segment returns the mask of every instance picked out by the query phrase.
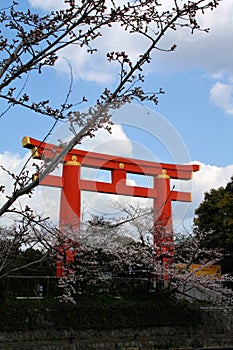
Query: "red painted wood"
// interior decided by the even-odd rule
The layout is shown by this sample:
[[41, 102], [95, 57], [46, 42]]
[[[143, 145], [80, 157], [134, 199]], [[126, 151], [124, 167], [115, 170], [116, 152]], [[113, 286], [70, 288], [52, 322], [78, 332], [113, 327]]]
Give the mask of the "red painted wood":
[[60, 224], [63, 231], [67, 227], [69, 231], [72, 230], [78, 230], [79, 226], [81, 211], [81, 201], [80, 178], [80, 166], [72, 165], [66, 165], [66, 163], [63, 167], [63, 173], [62, 177], [63, 181], [63, 185], [61, 193], [60, 210]]
[[63, 186], [63, 178], [59, 176], [49, 175], [44, 178], [44, 179], [40, 181], [40, 185], [52, 187], [58, 187], [62, 188]]
[[[172, 178], [177, 179], [192, 179], [192, 173], [199, 170], [199, 165], [178, 165], [174, 164], [153, 162], [121, 157], [112, 156], [98, 153], [80, 150], [72, 149], [64, 159], [64, 161], [70, 161], [74, 155], [77, 156], [77, 160], [84, 166], [92, 167], [97, 168], [104, 169], [108, 170], [119, 169], [119, 164], [124, 164], [124, 170], [130, 173], [141, 174], [155, 176], [162, 173], [163, 168], [167, 170], [167, 174]], [[62, 148], [56, 148], [55, 145], [50, 144], [46, 143], [27, 137], [27, 142], [24, 142], [24, 147], [26, 148], [33, 149], [33, 147], [38, 147], [38, 159], [42, 156], [50, 157], [52, 158], [56, 153], [61, 152]]]

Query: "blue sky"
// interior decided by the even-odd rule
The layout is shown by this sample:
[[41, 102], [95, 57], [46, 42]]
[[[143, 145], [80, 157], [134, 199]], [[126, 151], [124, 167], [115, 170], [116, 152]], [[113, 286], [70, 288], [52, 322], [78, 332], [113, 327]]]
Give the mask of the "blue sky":
[[[200, 20], [202, 25], [211, 29], [210, 34], [202, 33], [191, 35], [186, 31], [168, 33], [161, 46], [169, 47], [174, 43], [178, 44], [176, 52], [166, 53], [154, 52], [152, 63], [145, 68], [145, 91], [157, 91], [161, 86], [166, 93], [159, 97], [159, 102], [158, 106], [149, 105], [153, 119], [144, 117], [143, 107], [138, 106], [138, 110], [142, 115], [146, 128], [150, 127], [157, 112], [175, 131], [184, 144], [190, 161], [201, 163], [202, 169], [193, 179], [193, 191], [194, 201], [190, 211], [189, 217], [193, 217], [193, 211], [203, 198], [203, 194], [211, 188], [225, 185], [233, 174], [233, 45], [232, 41], [233, 33], [233, 0], [223, 0], [216, 11], [206, 13]], [[85, 94], [91, 101], [95, 99], [105, 86], [114, 86], [116, 73], [104, 60], [104, 53], [107, 48], [108, 39], [111, 38], [110, 49], [121, 45], [126, 46], [133, 57], [143, 48], [144, 42], [132, 40], [120, 35], [118, 30], [113, 28], [112, 32], [106, 32], [107, 40], [98, 42], [100, 51], [92, 61], [82, 52], [72, 49], [68, 49], [63, 53], [54, 69], [48, 69], [40, 76], [33, 73], [29, 76], [27, 87], [34, 99], [38, 97], [47, 99], [48, 94], [54, 104], [63, 102], [69, 85], [69, 78], [67, 61], [63, 57], [67, 58], [71, 64], [75, 78], [72, 97], [74, 101], [79, 101]], [[17, 107], [10, 109], [0, 120], [1, 139], [0, 146], [0, 162], [4, 165], [16, 164], [21, 165], [27, 152], [21, 146], [22, 136], [27, 135], [41, 140], [52, 125], [53, 121], [47, 117], [43, 118]], [[162, 162], [171, 161], [174, 150], [158, 141], [160, 135], [144, 136], [142, 128], [135, 128], [131, 125], [127, 125], [127, 112], [123, 111], [124, 121], [112, 137], [113, 147], [109, 144], [101, 148], [104, 139], [108, 141], [110, 136], [101, 134], [91, 145], [87, 140], [86, 147], [95, 148], [111, 153], [113, 149], [118, 155], [151, 158]], [[59, 1], [30, 0], [18, 4], [28, 5], [34, 10], [44, 11], [58, 5]], [[123, 138], [127, 145], [125, 149], [120, 148], [118, 143], [113, 142]], [[55, 133], [55, 137], [65, 127], [60, 125]], [[1, 181], [8, 183], [5, 174], [1, 174]], [[1, 112], [7, 107], [2, 104]]]
[[221, 108], [215, 105], [210, 99], [210, 93], [213, 83], [213, 78], [204, 76], [204, 71], [193, 69], [189, 71], [174, 73], [164, 78], [164, 87], [166, 94], [160, 100], [158, 110], [162, 115], [167, 116], [180, 133], [184, 140], [190, 153], [191, 159], [197, 159], [202, 162], [219, 166], [225, 166], [232, 163], [233, 137], [233, 116], [227, 113]]

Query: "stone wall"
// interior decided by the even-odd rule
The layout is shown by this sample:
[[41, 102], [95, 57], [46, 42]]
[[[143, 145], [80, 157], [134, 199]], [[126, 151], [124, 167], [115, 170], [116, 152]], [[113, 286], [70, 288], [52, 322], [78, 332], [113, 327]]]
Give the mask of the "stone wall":
[[102, 330], [103, 331], [89, 330], [81, 331], [69, 329], [57, 332], [55, 329], [39, 330], [32, 332], [0, 332], [0, 349], [14, 350], [19, 349], [30, 350], [28, 349], [41, 350], [104, 350], [139, 350], [172, 349], [194, 349], [206, 347], [211, 348], [217, 348], [221, 347], [233, 349], [233, 311], [226, 314], [221, 310], [211, 309], [203, 309], [203, 319], [200, 325], [193, 327], [158, 327], [130, 329]]

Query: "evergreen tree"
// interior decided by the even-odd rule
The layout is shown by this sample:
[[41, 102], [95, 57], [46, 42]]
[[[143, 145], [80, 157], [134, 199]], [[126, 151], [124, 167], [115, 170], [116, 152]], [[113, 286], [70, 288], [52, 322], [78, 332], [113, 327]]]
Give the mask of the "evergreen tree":
[[198, 216], [194, 219], [195, 231], [195, 235], [203, 235], [203, 240], [202, 245], [211, 248], [221, 248], [225, 254], [225, 257], [222, 262], [222, 267], [229, 272], [233, 271], [233, 197], [233, 175], [230, 181], [225, 187], [221, 187], [218, 189], [211, 189], [209, 192], [205, 193], [204, 200], [196, 210], [195, 213]]

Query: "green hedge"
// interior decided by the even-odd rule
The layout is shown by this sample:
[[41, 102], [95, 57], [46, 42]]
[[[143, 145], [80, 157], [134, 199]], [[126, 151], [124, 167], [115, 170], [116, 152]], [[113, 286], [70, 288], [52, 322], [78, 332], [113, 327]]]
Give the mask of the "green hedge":
[[108, 329], [127, 328], [129, 327], [136, 328], [140, 327], [194, 325], [200, 320], [200, 315], [198, 309], [192, 307], [187, 303], [177, 302], [167, 297], [155, 296], [151, 297], [146, 300], [131, 299], [117, 300], [109, 298], [93, 297], [87, 298], [80, 298], [79, 302], [75, 305], [66, 303], [61, 303], [55, 300], [45, 301], [11, 300], [1, 304], [0, 331], [21, 331], [54, 328], [58, 330], [65, 329]]

